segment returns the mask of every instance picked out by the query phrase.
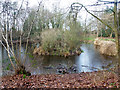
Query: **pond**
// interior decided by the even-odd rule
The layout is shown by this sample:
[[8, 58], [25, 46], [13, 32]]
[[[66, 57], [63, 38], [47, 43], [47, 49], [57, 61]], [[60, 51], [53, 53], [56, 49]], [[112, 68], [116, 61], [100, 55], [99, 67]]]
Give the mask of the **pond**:
[[[84, 52], [82, 53], [78, 56], [72, 56], [68, 58], [61, 57], [55, 56], [44, 56], [32, 55], [34, 56], [30, 55], [27, 55], [27, 59], [25, 63], [26, 69], [30, 71], [33, 74], [56, 74], [58, 73], [56, 69], [57, 68], [59, 64], [61, 64], [68, 68], [70, 68], [72, 66], [76, 65], [77, 71], [77, 73], [84, 72], [89, 72], [105, 69], [107, 69], [113, 66], [117, 63], [117, 59], [114, 57], [106, 57], [102, 55], [95, 49], [93, 44], [83, 44], [82, 43], [81, 48]], [[7, 64], [6, 66], [5, 60], [7, 59], [7, 53], [5, 49], [3, 47], [2, 50], [2, 56], [4, 61], [3, 62], [3, 68], [6, 68]], [[23, 59], [25, 49], [24, 46], [23, 46], [21, 50], [22, 52], [21, 58], [22, 57]], [[31, 49], [29, 47], [29, 53], [31, 53]]]

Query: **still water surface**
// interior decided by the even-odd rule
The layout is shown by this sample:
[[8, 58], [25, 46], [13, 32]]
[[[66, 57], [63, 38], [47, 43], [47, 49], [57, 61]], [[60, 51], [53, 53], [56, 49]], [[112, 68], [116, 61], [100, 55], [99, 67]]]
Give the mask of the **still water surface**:
[[[78, 56], [72, 56], [68, 58], [61, 57], [55, 56], [42, 56], [34, 55], [34, 57], [29, 57], [31, 56], [27, 55], [27, 59], [25, 65], [27, 69], [28, 70], [33, 74], [44, 74], [57, 73], [56, 68], [59, 64], [61, 64], [67, 67], [69, 67], [75, 65], [77, 66], [78, 72], [79, 73], [84, 71], [85, 72], [90, 72], [100, 70], [98, 69], [102, 70], [105, 65], [105, 68], [108, 64], [111, 67], [117, 63], [117, 59], [114, 57], [105, 57], [102, 55], [95, 49], [93, 44], [82, 44], [81, 48], [84, 52]], [[4, 48], [2, 48], [2, 52], [0, 52], [1, 53], [4, 61], [7, 57], [7, 53]], [[22, 55], [21, 57], [25, 56], [24, 55], [24, 51], [25, 51], [24, 47], [22, 47]], [[44, 67], [53, 67], [53, 69], [47, 69]], [[29, 52], [31, 51], [29, 48]]]

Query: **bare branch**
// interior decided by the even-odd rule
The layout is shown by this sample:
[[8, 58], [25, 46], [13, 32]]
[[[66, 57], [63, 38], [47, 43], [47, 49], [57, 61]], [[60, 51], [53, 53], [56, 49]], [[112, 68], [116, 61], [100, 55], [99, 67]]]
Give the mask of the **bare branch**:
[[97, 19], [102, 23], [111, 29], [114, 30], [112, 27], [105, 22], [103, 21], [95, 15], [93, 14], [89, 11], [88, 10], [85, 6], [82, 5], [84, 4], [77, 3], [73, 3], [71, 6], [75, 4], [81, 5], [79, 6], [82, 7], [90, 14]]
[[[28, 34], [26, 47], [25, 54], [27, 53], [28, 45], [30, 34], [34, 23], [37, 15], [39, 11], [40, 7], [40, 5], [41, 5], [43, 0], [40, 2], [39, 1], [38, 10], [37, 8], [35, 16], [30, 26], [30, 30]], [[24, 57], [24, 62], [23, 65], [25, 63], [26, 59], [26, 54]]]
[[22, 7], [24, 0], [22, 0], [22, 2], [19, 9], [18, 8], [18, 12], [16, 16], [17, 17], [18, 16]]

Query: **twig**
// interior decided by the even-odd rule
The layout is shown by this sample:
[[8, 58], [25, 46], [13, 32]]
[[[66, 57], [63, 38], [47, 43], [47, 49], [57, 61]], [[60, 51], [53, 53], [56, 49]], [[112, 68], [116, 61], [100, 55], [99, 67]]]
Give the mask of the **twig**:
[[[41, 5], [43, 0], [39, 3], [37, 11], [35, 12], [37, 12], [33, 20], [31, 25], [30, 26], [30, 30], [28, 34], [26, 47], [25, 54], [27, 53], [28, 45], [30, 34], [34, 23], [37, 15], [39, 11], [40, 5]], [[26, 58], [26, 54], [24, 57], [24, 63], [22, 64], [25, 64]]]

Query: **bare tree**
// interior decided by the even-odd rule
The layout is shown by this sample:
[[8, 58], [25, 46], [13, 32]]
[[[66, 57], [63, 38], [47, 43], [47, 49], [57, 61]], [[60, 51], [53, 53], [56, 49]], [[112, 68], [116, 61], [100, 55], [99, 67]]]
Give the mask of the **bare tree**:
[[[8, 1], [3, 2], [2, 6], [3, 10], [2, 8], [2, 14], [0, 15], [3, 15], [2, 20], [4, 21], [1, 21], [1, 33], [0, 33], [2, 36], [3, 40], [2, 39], [0, 39], [1, 44], [3, 45], [6, 50], [8, 54], [8, 56], [10, 60], [12, 66], [16, 74], [18, 74], [22, 72], [22, 73], [26, 74], [30, 74], [30, 73], [26, 71], [24, 64], [22, 63], [20, 59], [22, 58], [20, 58], [21, 56], [21, 48], [22, 34], [23, 24], [25, 21], [26, 16], [28, 8], [28, 2], [26, 3], [26, 7], [25, 9], [23, 8], [22, 7], [24, 3], [24, 0], [22, 0], [22, 2], [19, 8], [12, 7], [12, 3]], [[16, 32], [20, 31], [20, 39], [19, 37], [20, 42], [19, 47], [20, 47], [19, 52], [19, 59], [16, 55], [14, 51], [13, 37], [14, 29], [18, 31]], [[33, 27], [33, 22], [34, 24], [35, 20], [36, 17], [35, 17], [31, 24], [28, 26], [30, 27], [27, 38], [27, 42], [26, 47], [25, 54], [27, 53], [29, 39], [32, 27]], [[37, 14], [39, 10], [40, 4], [41, 6], [42, 0], [39, 4], [38, 8], [36, 12], [36, 16], [37, 16]], [[13, 57], [16, 63], [16, 64], [12, 61], [11, 57]], [[17, 29], [16, 26], [19, 27], [20, 25], [21, 30]], [[2, 41], [4, 40], [5, 44], [6, 42], [6, 46]], [[25, 56], [24, 54], [24, 59], [26, 59], [26, 54]], [[11, 43], [12, 48], [9, 46], [11, 45], [9, 44]], [[19, 23], [15, 23], [18, 21], [19, 19]], [[10, 40], [10, 43], [9, 42], [9, 38]]]

